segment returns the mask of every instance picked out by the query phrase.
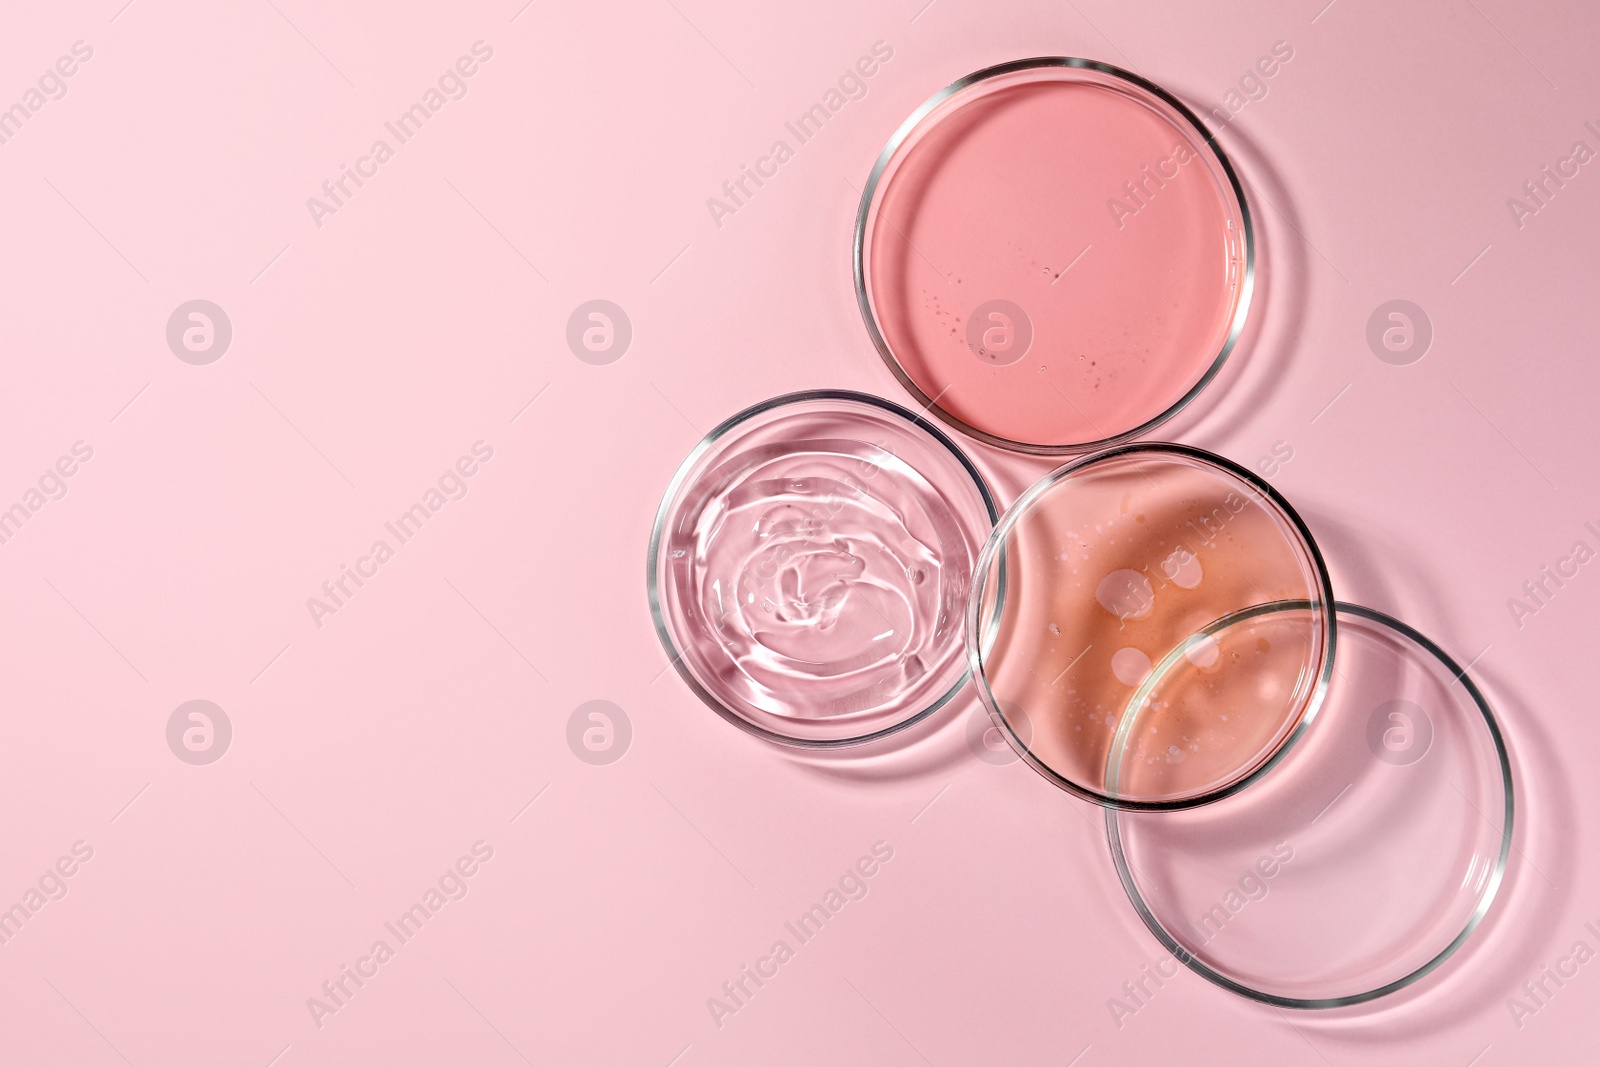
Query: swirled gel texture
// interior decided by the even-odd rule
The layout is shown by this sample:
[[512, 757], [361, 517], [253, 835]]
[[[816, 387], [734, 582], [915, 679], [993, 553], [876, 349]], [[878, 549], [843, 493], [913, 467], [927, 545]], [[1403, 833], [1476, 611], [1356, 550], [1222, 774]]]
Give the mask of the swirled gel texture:
[[1203, 378], [1227, 345], [1247, 301], [1244, 208], [1205, 135], [1167, 102], [1133, 82], [1091, 69], [1045, 66], [1002, 74], [968, 85], [940, 103], [911, 130], [884, 168], [863, 231], [863, 277], [873, 318], [896, 365], [941, 416], [997, 440], [1031, 449], [1068, 451], [1128, 433], [1171, 411]]
[[937, 706], [964, 675], [960, 630], [973, 562], [992, 521], [984, 493], [949, 444], [887, 406], [834, 397], [785, 403], [739, 423], [698, 458], [669, 506], [658, 561], [661, 617], [691, 679], [718, 709], [782, 739], [824, 744], [871, 736]]
[[[1171, 806], [1195, 803], [1251, 776], [1288, 740], [1325, 686], [1331, 630], [1323, 569], [1313, 547], [1282, 506], [1247, 478], [1194, 449], [1140, 444], [1092, 456], [1060, 469], [1035, 487], [1002, 520], [982, 572], [987, 599], [1003, 588], [998, 622], [982, 636], [980, 681], [989, 700], [1057, 783], [1104, 801]], [[1285, 600], [1307, 602], [1307, 611], [1214, 635], [1211, 624], [1246, 607]]]

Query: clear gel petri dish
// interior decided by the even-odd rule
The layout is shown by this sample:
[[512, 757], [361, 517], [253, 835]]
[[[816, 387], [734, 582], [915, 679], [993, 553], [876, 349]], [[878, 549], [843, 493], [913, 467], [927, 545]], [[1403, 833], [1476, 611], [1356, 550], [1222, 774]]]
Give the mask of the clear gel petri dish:
[[880, 398], [843, 391], [814, 391], [778, 397], [737, 414], [710, 432], [681, 465], [662, 501], [650, 539], [647, 580], [657, 632], [679, 673], [704, 702], [739, 727], [776, 742], [815, 747], [853, 744], [876, 739], [926, 717], [950, 699], [967, 681], [962, 625], [974, 562], [996, 518], [995, 504], [978, 470], [934, 424]]
[[[1218, 456], [1178, 444], [1141, 443], [1114, 447], [1064, 465], [1034, 485], [1002, 516], [977, 562], [965, 637], [979, 695], [1008, 741], [1035, 769], [1064, 789], [1103, 805], [1171, 811], [1211, 802], [1260, 778], [1307, 729], [1328, 686], [1335, 634], [1329, 575], [1309, 531], [1284, 499], [1253, 474]], [[1284, 600], [1306, 601], [1306, 613], [1251, 632], [1214, 633], [1214, 623], [1251, 607]], [[1108, 772], [1108, 756], [1115, 748], [1127, 756]], [[1188, 668], [1157, 670], [1178, 661]]]
[[1142, 435], [1187, 405], [1218, 371], [1242, 331], [1252, 293], [1254, 256], [1251, 222], [1241, 186], [1218, 143], [1193, 113], [1160, 87], [1118, 68], [1082, 59], [1051, 57], [1010, 62], [973, 73], [937, 93], [908, 118], [883, 148], [863, 192], [853, 245], [856, 292], [870, 337], [895, 375], [933, 414], [965, 434], [999, 447], [1036, 454], [1078, 453]]
[[[1509, 761], [1495, 716], [1470, 677], [1441, 649], [1411, 627], [1372, 609], [1339, 602], [1337, 670], [1315, 727], [1262, 782], [1208, 806], [1175, 813], [1106, 812], [1109, 845], [1122, 883], [1145, 924], [1171, 955], [1157, 967], [1169, 979], [1181, 964], [1234, 993], [1282, 1007], [1331, 1008], [1368, 1001], [1408, 986], [1433, 971], [1464, 943], [1490, 907], [1502, 878], [1511, 842], [1514, 803]], [[1218, 623], [1217, 637], [1312, 624], [1309, 604], [1260, 605]], [[1171, 670], [1188, 671], [1189, 665], [1174, 660]]]

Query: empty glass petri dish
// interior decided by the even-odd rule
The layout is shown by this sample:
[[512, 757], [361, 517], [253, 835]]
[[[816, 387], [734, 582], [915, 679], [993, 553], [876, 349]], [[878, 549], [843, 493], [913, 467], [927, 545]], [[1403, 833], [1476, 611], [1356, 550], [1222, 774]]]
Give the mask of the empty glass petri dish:
[[878, 397], [843, 391], [811, 391], [779, 397], [740, 412], [711, 431], [680, 466], [661, 503], [649, 543], [647, 585], [657, 633], [681, 676], [703, 701], [734, 724], [770, 740], [801, 746], [847, 745], [879, 738], [926, 717], [949, 700], [967, 681], [961, 629], [974, 561], [997, 516], [995, 504], [979, 472], [935, 424]]
[[869, 334], [896, 377], [937, 417], [964, 433], [995, 446], [1028, 453], [1059, 454], [1085, 451], [1146, 434], [1190, 402], [1218, 371], [1240, 335], [1253, 291], [1254, 249], [1250, 213], [1230, 162], [1208, 130], [1188, 108], [1155, 84], [1114, 66], [1081, 59], [1052, 57], [1006, 62], [960, 79], [928, 100], [889, 138], [864, 187], [853, 241], [856, 294]]
[[[1172, 814], [1107, 810], [1107, 840], [1122, 883], [1143, 921], [1172, 956], [1156, 967], [1162, 979], [1177, 974], [1175, 961], [1234, 993], [1282, 1007], [1330, 1008], [1368, 1001], [1408, 986], [1437, 968], [1465, 942], [1489, 908], [1501, 882], [1511, 844], [1514, 802], [1510, 767], [1500, 729], [1484, 696], [1454, 660], [1417, 630], [1375, 610], [1341, 602], [1336, 605], [1339, 638], [1335, 676], [1314, 728], [1263, 781], [1216, 803]], [[1259, 605], [1220, 621], [1212, 631], [1222, 641], [1265, 628], [1312, 626], [1311, 606], [1303, 602]], [[1138, 757], [1113, 749], [1113, 763]], [[1165, 668], [1185, 672], [1189, 666], [1175, 659]]]
[[[1302, 520], [1272, 488], [1241, 467], [1202, 450], [1173, 444], [1141, 443], [1114, 447], [1067, 464], [1036, 483], [1003, 515], [977, 561], [966, 630], [968, 654], [980, 697], [1010, 743], [1033, 767], [1062, 788], [1100, 804], [1146, 810], [1174, 810], [1212, 802], [1260, 778], [1311, 723], [1328, 684], [1335, 636], [1330, 582], [1323, 560]], [[1245, 630], [1217, 632], [1215, 622], [1256, 606], [1286, 600], [1305, 602], [1308, 610]], [[1126, 757], [1108, 766], [1114, 749]]]

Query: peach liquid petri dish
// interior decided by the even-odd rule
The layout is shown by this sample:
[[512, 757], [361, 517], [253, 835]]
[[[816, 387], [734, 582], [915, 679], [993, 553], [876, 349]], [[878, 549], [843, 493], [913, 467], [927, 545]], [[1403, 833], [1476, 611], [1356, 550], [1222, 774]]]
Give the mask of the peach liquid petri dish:
[[1196, 117], [1162, 89], [1125, 71], [1084, 60], [1052, 58], [1019, 61], [981, 71], [943, 90], [909, 118], [884, 149], [864, 191], [855, 240], [856, 291], [869, 333], [896, 376], [935, 415], [970, 436], [1008, 449], [1047, 454], [1083, 451], [1143, 434], [1183, 407], [1219, 369], [1242, 329], [1252, 290], [1253, 242], [1243, 192], [1224, 154]]
[[802, 746], [846, 745], [882, 737], [933, 713], [967, 682], [962, 626], [974, 562], [996, 518], [996, 508], [977, 470], [933, 424], [875, 396], [819, 390], [777, 398], [741, 412], [712, 431], [683, 464], [662, 502], [650, 543], [648, 582], [658, 633], [676, 669], [706, 703], [734, 724], [771, 740]]
[[[969, 655], [981, 698], [1013, 744], [1034, 767], [1061, 787], [1099, 803], [1129, 808], [1176, 809], [1207, 803], [1242, 787], [1266, 771], [1308, 726], [1327, 687], [1334, 639], [1331, 590], [1325, 566], [1306, 528], [1283, 499], [1247, 471], [1201, 450], [1166, 443], [1115, 446], [1062, 467], [1033, 486], [1001, 519], [977, 563], [967, 631]], [[1252, 607], [1287, 601], [1304, 603], [1304, 611], [1218, 632], [1214, 624]]]

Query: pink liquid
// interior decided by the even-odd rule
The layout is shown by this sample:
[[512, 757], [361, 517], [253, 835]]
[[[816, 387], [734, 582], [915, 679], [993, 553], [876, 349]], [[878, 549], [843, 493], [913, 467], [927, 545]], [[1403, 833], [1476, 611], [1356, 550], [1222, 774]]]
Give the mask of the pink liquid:
[[746, 721], [786, 737], [823, 741], [862, 736], [887, 728], [934, 706], [959, 681], [965, 669], [960, 630], [973, 563], [991, 522], [973, 478], [950, 451], [918, 427], [886, 411], [862, 404], [831, 402], [781, 408], [718, 444], [680, 494], [663, 546], [662, 597], [683, 661], [713, 700]]
[[[886, 170], [867, 237], [865, 272], [878, 325], [904, 373], [946, 413], [985, 434], [1035, 446], [1064, 447], [1111, 439], [1165, 413], [1198, 382], [1222, 350], [1239, 304], [1243, 239], [1238, 207], [1211, 153], [1195, 131], [1151, 95], [1101, 75], [1052, 68], [1001, 77], [963, 90], [922, 123]], [[973, 314], [997, 299], [1020, 308], [1024, 323], [1006, 309], [972, 324]]]

